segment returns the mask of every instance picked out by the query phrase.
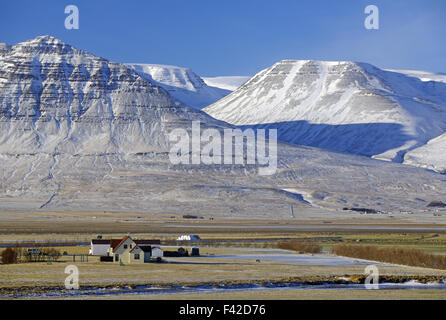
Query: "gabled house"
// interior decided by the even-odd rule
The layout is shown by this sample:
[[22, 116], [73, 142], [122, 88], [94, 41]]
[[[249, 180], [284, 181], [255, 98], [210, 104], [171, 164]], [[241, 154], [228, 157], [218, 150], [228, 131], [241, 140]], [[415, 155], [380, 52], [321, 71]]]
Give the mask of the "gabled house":
[[[133, 240], [130, 236], [126, 236], [120, 240], [116, 239], [108, 240], [109, 244], [108, 249], [104, 255], [107, 255], [113, 257], [113, 262], [130, 264], [128, 263], [140, 263], [149, 262], [153, 258], [161, 258], [163, 255], [163, 250], [161, 250], [160, 245], [161, 244], [160, 240], [153, 240], [137, 239]], [[102, 253], [105, 247], [100, 249]], [[92, 253], [93, 249], [90, 250]], [[93, 239], [92, 244], [93, 246]]]
[[151, 260], [152, 254], [152, 247], [150, 246], [142, 246], [136, 245], [134, 248], [129, 251], [128, 250], [128, 255], [125, 255], [124, 257], [127, 263], [141, 263], [148, 262]]
[[126, 236], [115, 246], [110, 248], [111, 252], [110, 256], [113, 256], [113, 261], [115, 262], [119, 262], [121, 257], [119, 257], [125, 253], [127, 253], [124, 255], [127, 255], [129, 251], [135, 247], [136, 245], [134, 241], [132, 240], [130, 236]]
[[113, 257], [113, 261], [119, 263], [140, 263], [149, 262], [153, 258], [159, 258], [163, 257], [163, 251], [160, 247], [160, 240], [133, 239], [129, 236], [126, 236], [121, 239], [112, 239], [108, 240], [96, 239], [91, 240], [91, 244], [90, 255], [108, 256]]

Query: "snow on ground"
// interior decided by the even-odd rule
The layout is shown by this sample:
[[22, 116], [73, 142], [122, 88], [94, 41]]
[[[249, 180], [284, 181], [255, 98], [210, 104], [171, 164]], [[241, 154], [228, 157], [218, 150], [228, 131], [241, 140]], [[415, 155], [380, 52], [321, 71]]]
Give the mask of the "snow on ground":
[[446, 173], [446, 133], [431, 140], [425, 145], [419, 148], [413, 150], [409, 152], [405, 155], [404, 163], [407, 164], [418, 166], [443, 173]]
[[446, 73], [436, 73], [427, 71], [411, 70], [401, 70], [385, 69], [388, 71], [395, 72], [407, 75], [408, 76], [417, 78], [421, 80], [422, 81], [434, 81], [445, 82], [446, 84]]
[[246, 76], [221, 76], [217, 77], [204, 77], [202, 78], [207, 85], [231, 91], [235, 91], [237, 89], [249, 80], [252, 77]]
[[225, 255], [213, 256], [216, 258], [234, 259], [253, 260], [261, 260], [274, 261], [286, 263], [295, 265], [322, 266], [366, 266], [370, 264], [370, 262], [363, 260], [359, 260], [351, 258], [333, 256], [324, 254], [316, 254], [312, 255], [304, 254], [243, 254], [239, 255]]

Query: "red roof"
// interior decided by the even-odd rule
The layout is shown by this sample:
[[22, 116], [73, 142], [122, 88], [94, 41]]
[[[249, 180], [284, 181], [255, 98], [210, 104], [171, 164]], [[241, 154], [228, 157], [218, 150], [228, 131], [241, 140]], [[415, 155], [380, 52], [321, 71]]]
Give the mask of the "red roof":
[[119, 248], [122, 243], [126, 241], [129, 237], [130, 236], [124, 236], [117, 245], [113, 246], [112, 244], [113, 251], [114, 251], [118, 248]]
[[111, 238], [110, 243], [111, 248], [115, 248], [121, 241], [123, 239], [112, 239]]
[[[121, 239], [112, 239], [108, 240], [104, 239], [92, 239], [92, 244], [109, 244], [113, 251], [114, 251], [119, 248], [122, 244], [124, 242], [129, 238], [131, 238], [129, 236], [125, 236]], [[154, 239], [150, 240], [142, 239], [134, 239], [136, 240], [132, 240], [136, 245], [142, 247], [140, 246], [160, 245], [160, 240]]]

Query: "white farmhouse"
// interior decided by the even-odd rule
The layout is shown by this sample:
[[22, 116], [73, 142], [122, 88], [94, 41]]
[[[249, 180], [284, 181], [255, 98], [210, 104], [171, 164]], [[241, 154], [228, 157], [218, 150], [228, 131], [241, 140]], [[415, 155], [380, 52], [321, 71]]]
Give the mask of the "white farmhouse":
[[133, 240], [130, 236], [126, 236], [121, 239], [108, 239], [110, 240], [95, 239], [91, 240], [91, 245], [90, 254], [93, 255], [113, 257], [114, 262], [130, 264], [131, 263], [140, 263], [149, 262], [153, 258], [159, 258], [163, 257], [163, 251], [160, 247], [160, 240], [153, 240], [137, 239]]
[[153, 258], [159, 258], [163, 257], [163, 252], [160, 247], [160, 240], [151, 240], [137, 239], [133, 240], [130, 236], [126, 236], [119, 240], [116, 239], [108, 240], [110, 244], [106, 255], [113, 257], [113, 261], [119, 263], [129, 264], [134, 263], [140, 263], [149, 262]]

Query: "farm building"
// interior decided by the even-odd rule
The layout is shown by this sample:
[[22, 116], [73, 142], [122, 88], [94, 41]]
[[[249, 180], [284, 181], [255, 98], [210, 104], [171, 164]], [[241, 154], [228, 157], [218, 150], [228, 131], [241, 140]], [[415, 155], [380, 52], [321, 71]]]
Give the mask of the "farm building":
[[90, 255], [99, 256], [103, 256], [107, 255], [109, 250], [111, 246], [110, 240], [92, 239], [91, 242], [91, 247], [89, 253]]
[[147, 262], [154, 258], [163, 257], [163, 252], [160, 247], [160, 241], [158, 240], [133, 239], [129, 236], [126, 236], [121, 239], [113, 239], [107, 240], [97, 239], [91, 240], [91, 245], [90, 254], [94, 255], [107, 256], [113, 257], [113, 262], [132, 263], [142, 263]]
[[109, 255], [114, 257], [114, 262], [119, 262], [122, 257], [120, 257], [125, 255], [136, 245], [133, 241], [130, 236], [125, 236], [115, 247], [111, 247], [109, 251]]
[[178, 236], [177, 241], [196, 241], [200, 240], [200, 237], [197, 235], [183, 235], [179, 237]]
[[158, 247], [153, 246], [149, 245], [137, 245], [130, 250], [128, 250], [121, 254], [121, 261], [124, 263], [139, 263], [150, 262], [154, 258], [161, 258], [163, 255], [163, 251]]
[[149, 262], [151, 259], [152, 250], [151, 246], [140, 246], [136, 245], [133, 249], [127, 251], [123, 254], [122, 255], [122, 261], [125, 263], [140, 263]]

